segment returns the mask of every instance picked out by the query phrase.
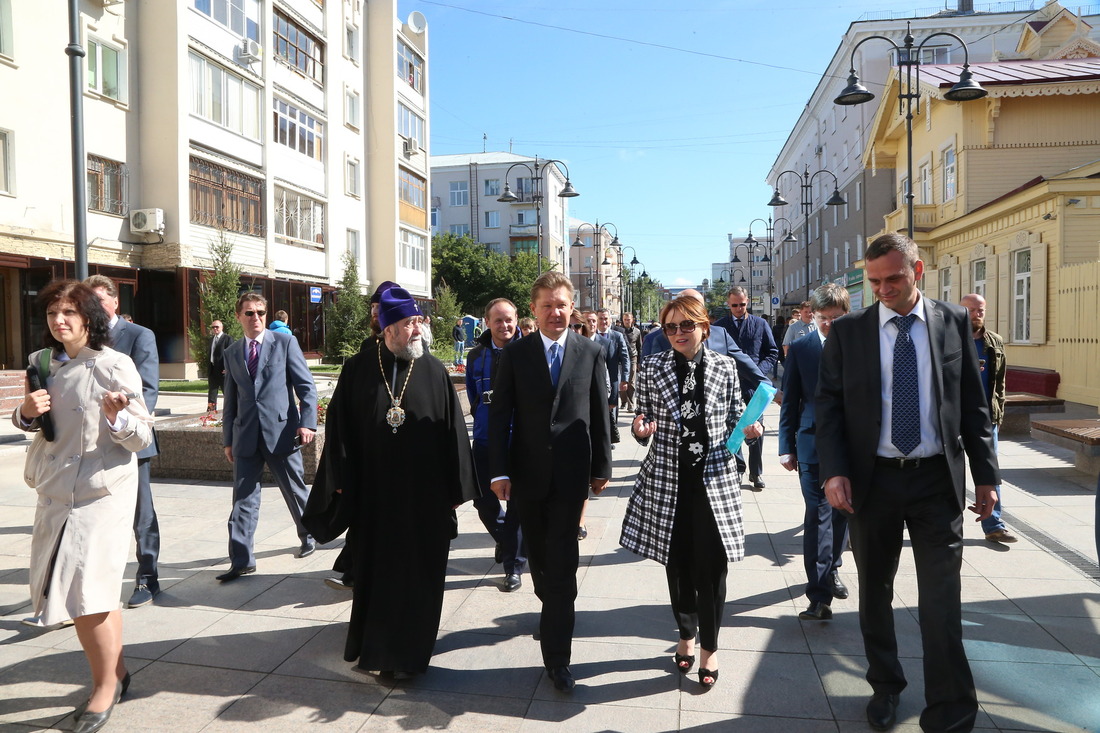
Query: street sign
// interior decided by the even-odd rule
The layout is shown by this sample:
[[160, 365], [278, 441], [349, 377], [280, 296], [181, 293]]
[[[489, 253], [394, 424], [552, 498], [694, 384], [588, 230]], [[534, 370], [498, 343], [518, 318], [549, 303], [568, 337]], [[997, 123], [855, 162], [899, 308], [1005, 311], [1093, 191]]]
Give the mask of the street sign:
[[779, 305], [781, 299], [777, 296], [773, 296], [771, 299], [771, 303], [774, 307], [775, 306]]
[[322, 303], [322, 291], [321, 287], [314, 286], [309, 289], [311, 303]]

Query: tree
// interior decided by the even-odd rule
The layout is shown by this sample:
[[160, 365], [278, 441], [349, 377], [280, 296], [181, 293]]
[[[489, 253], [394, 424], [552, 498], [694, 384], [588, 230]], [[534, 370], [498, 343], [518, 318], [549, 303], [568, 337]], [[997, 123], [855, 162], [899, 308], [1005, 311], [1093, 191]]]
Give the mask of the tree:
[[705, 301], [708, 313], [711, 318], [720, 318], [728, 314], [728, 309], [727, 302], [730, 284], [723, 279], [719, 278], [705, 294]]
[[348, 251], [342, 257], [344, 271], [334, 294], [334, 302], [328, 309], [326, 316], [328, 344], [327, 349], [329, 355], [340, 357], [345, 359], [358, 353], [362, 342], [370, 334], [370, 309], [368, 300], [362, 295], [357, 260]]
[[199, 366], [201, 372], [206, 373], [209, 367], [210, 337], [203, 333], [203, 325], [219, 319], [222, 323], [224, 332], [237, 341], [243, 334], [243, 330], [235, 315], [235, 309], [240, 290], [240, 268], [232, 259], [233, 245], [223, 230], [218, 230], [216, 238], [209, 245], [212, 261], [212, 271], [205, 274], [199, 284], [199, 322], [190, 324], [188, 328], [188, 336], [193, 359]]
[[462, 316], [462, 309], [455, 296], [453, 289], [444, 281], [434, 290], [435, 302], [431, 323], [433, 344], [438, 346], [437, 350], [444, 353], [449, 353], [453, 343], [452, 330], [458, 318]]
[[533, 253], [520, 253], [513, 258], [503, 254], [490, 251], [485, 246], [467, 237], [447, 233], [434, 236], [432, 245], [433, 285], [437, 288], [443, 283], [450, 287], [462, 311], [480, 316], [488, 302], [496, 298], [505, 297], [516, 303], [520, 317], [529, 315], [529, 295], [531, 286], [538, 275], [537, 256]]

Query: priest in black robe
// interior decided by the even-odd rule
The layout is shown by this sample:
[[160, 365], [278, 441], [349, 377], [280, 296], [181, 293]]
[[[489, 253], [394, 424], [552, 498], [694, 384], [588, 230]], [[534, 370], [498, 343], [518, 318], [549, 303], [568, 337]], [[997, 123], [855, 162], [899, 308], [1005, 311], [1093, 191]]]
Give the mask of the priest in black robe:
[[456, 506], [477, 496], [470, 444], [462, 410], [447, 371], [440, 361], [423, 350], [421, 314], [409, 291], [396, 286], [383, 293], [378, 313], [383, 335], [345, 363], [328, 409], [324, 454], [303, 522], [314, 529], [318, 541], [329, 541], [350, 527], [355, 536], [353, 605], [344, 656], [363, 670], [404, 678], [427, 671], [439, 627], [450, 543], [457, 535]]

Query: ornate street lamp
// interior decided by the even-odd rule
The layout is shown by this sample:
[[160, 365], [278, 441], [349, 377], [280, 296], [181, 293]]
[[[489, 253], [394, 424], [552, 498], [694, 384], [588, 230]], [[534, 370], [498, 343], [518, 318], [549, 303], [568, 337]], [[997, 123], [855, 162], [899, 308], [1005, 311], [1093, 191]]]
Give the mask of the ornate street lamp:
[[541, 161], [537, 158], [529, 164], [524, 162], [513, 163], [506, 171], [504, 178], [505, 184], [503, 193], [497, 200], [504, 203], [512, 203], [522, 200], [512, 192], [508, 181], [508, 177], [514, 167], [520, 166], [526, 169], [532, 174], [533, 189], [531, 193], [531, 200], [535, 203], [536, 211], [536, 245], [538, 261], [538, 273], [542, 275], [543, 242], [541, 216], [541, 210], [544, 197], [542, 192], [543, 176], [547, 168], [552, 164], [558, 165], [564, 169], [565, 184], [558, 196], [562, 198], [571, 198], [580, 195], [572, 186], [567, 166], [564, 162], [557, 160], [549, 160]]
[[[800, 204], [805, 224], [806, 240], [805, 248], [806, 254], [806, 278], [807, 298], [809, 298], [811, 287], [810, 253], [809, 255], [810, 235], [809, 218], [812, 208], [812, 182], [819, 175], [824, 174], [832, 177], [834, 184], [834, 192], [825, 203], [826, 206], [838, 206], [847, 204], [845, 199], [839, 192], [837, 177], [829, 171], [822, 169], [811, 174], [807, 167], [800, 177]], [[779, 181], [784, 175], [789, 173], [799, 177], [798, 173], [792, 170], [785, 170], [777, 175], [775, 192], [768, 205], [774, 207], [785, 206], [789, 204], [782, 196], [779, 189]]]

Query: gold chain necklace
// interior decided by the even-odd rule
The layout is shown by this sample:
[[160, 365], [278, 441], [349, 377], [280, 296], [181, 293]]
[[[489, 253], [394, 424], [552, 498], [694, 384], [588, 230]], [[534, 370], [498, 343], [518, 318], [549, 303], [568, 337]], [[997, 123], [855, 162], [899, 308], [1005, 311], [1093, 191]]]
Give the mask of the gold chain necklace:
[[[395, 435], [398, 429], [404, 422], [406, 418], [406, 413], [400, 406], [411, 377], [411, 373], [415, 365], [415, 360], [410, 361], [410, 366], [406, 375], [406, 379], [399, 396], [395, 398], [383, 368], [381, 352], [383, 345], [380, 341], [378, 351], [378, 361], [383, 382], [391, 399], [391, 407], [386, 414], [386, 423], [392, 427], [392, 431]], [[395, 365], [397, 359], [395, 354]]]

